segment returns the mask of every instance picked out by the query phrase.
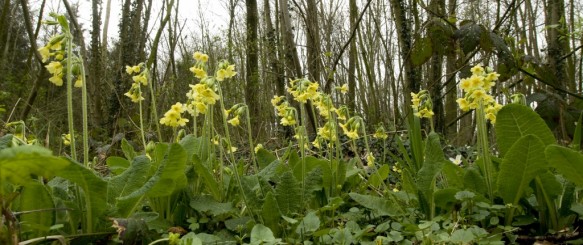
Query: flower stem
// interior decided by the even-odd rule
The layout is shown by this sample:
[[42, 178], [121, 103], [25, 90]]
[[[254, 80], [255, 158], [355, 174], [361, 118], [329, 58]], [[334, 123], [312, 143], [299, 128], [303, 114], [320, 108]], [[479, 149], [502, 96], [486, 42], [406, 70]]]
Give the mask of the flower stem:
[[259, 171], [259, 167], [258, 163], [256, 159], [254, 145], [252, 137], [252, 132], [251, 127], [250, 116], [249, 111], [247, 105], [245, 110], [246, 114], [247, 124], [248, 138], [250, 149], [251, 158], [255, 168], [255, 172], [258, 173]]
[[71, 158], [77, 161], [76, 151], [75, 136], [74, 129], [73, 104], [72, 89], [73, 85], [72, 76], [72, 35], [69, 30], [66, 30], [67, 44], [67, 62], [66, 67], [67, 65], [66, 77], [67, 103], [68, 121], [68, 125], [70, 137], [70, 142]]
[[478, 144], [483, 165], [484, 172], [486, 185], [489, 199], [492, 201], [494, 197], [493, 195], [492, 170], [492, 163], [490, 158], [489, 149], [489, 145], [487, 132], [486, 121], [484, 110], [484, 106], [481, 100], [479, 104], [476, 111], [476, 120], [478, 135]]
[[[143, 120], [143, 116], [142, 101], [140, 100], [138, 100], [139, 106], [139, 113], [140, 129], [141, 137], [143, 145], [144, 153], [146, 150], [146, 143], [144, 129]], [[138, 86], [138, 91], [141, 97], [142, 92], [141, 90], [141, 86]], [[156, 125], [158, 125], [157, 122]]]
[[82, 57], [79, 54], [79, 58], [81, 65], [81, 77], [83, 81], [82, 84], [82, 106], [83, 140], [83, 158], [84, 166], [88, 168], [89, 166], [89, 155], [88, 132], [88, 114], [87, 109], [88, 105], [87, 100], [87, 86], [85, 76], [85, 69]]

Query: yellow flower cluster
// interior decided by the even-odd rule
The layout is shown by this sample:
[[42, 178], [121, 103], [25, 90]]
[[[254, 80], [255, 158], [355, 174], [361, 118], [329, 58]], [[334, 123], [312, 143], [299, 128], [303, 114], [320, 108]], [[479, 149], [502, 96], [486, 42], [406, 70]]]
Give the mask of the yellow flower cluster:
[[240, 125], [240, 116], [244, 113], [247, 108], [248, 107], [244, 104], [236, 104], [229, 109], [230, 110], [225, 110], [224, 113], [225, 118], [228, 118], [232, 111], [234, 115], [234, 117], [227, 121], [230, 124], [235, 127]]
[[308, 99], [315, 100], [319, 95], [318, 89], [320, 85], [316, 82], [311, 82], [306, 79], [298, 79], [296, 80], [290, 80], [290, 87], [287, 88], [287, 90], [293, 97], [297, 101], [301, 103], [306, 103]]
[[208, 55], [204, 54], [200, 52], [195, 52], [193, 56], [196, 62], [194, 66], [189, 69], [190, 71], [194, 73], [195, 77], [202, 80], [202, 79], [206, 79], [207, 75], [205, 68], [206, 66], [206, 62], [208, 61]]
[[220, 99], [219, 95], [215, 92], [213, 88], [206, 83], [212, 81], [206, 79], [202, 82], [194, 85], [189, 85], [192, 89], [186, 93], [187, 98], [186, 109], [191, 116], [195, 117], [199, 114], [206, 114], [207, 109], [209, 105], [213, 105]]
[[351, 118], [345, 123], [339, 123], [339, 125], [343, 131], [344, 134], [349, 138], [354, 140], [359, 138], [358, 131], [361, 126], [362, 120], [363, 119], [357, 116], [355, 116]]
[[376, 130], [374, 134], [373, 135], [374, 138], [379, 139], [385, 140], [389, 137], [388, 136], [385, 129], [382, 125], [379, 125]]
[[431, 118], [434, 116], [434, 112], [432, 110], [432, 103], [431, 98], [427, 90], [421, 90], [420, 92], [416, 94], [412, 92], [411, 94], [412, 100], [411, 98], [412, 106], [412, 107], [414, 111], [414, 115], [420, 118]]
[[216, 72], [215, 77], [217, 81], [221, 82], [236, 75], [238, 73], [236, 72], [235, 71], [235, 67], [234, 65], [230, 65], [228, 62], [224, 61], [219, 65], [220, 69]]
[[165, 125], [172, 127], [185, 126], [187, 121], [188, 122], [190, 121], [180, 115], [187, 109], [179, 102], [175, 103], [177, 104], [172, 105], [171, 109], [165, 113], [163, 118], [160, 119], [160, 124]]
[[124, 94], [126, 96], [130, 98], [132, 102], [137, 103], [142, 100], [144, 100], [144, 97], [142, 97], [141, 86], [146, 86], [148, 83], [148, 73], [146, 68], [145, 68], [143, 62], [135, 66], [126, 66], [126, 73], [129, 75], [133, 75], [132, 78], [133, 82], [129, 91]]
[[481, 65], [477, 65], [471, 68], [472, 76], [465, 78], [460, 81], [460, 87], [464, 93], [464, 97], [456, 99], [461, 110], [466, 111], [477, 108], [482, 104], [485, 109], [485, 116], [492, 124], [496, 124], [496, 113], [503, 107], [497, 103], [489, 93], [490, 90], [498, 79], [500, 75], [495, 72], [487, 72]]
[[284, 126], [292, 126], [296, 124], [296, 109], [291, 106], [290, 106], [289, 102], [285, 101], [284, 96], [274, 96], [271, 101], [272, 104], [275, 108], [279, 117], [281, 117], [280, 123]]

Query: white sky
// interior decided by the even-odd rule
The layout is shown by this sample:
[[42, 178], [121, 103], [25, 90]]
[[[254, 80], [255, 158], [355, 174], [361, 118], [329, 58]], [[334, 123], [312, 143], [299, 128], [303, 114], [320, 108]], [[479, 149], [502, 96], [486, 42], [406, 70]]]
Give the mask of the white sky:
[[[179, 4], [178, 15], [180, 22], [186, 21], [186, 29], [192, 31], [200, 24], [201, 20], [206, 22], [211, 30], [221, 30], [226, 28], [228, 24], [228, 12], [226, 8], [226, 0], [175, 0], [175, 4]], [[85, 29], [85, 38], [87, 43], [89, 39], [91, 24], [91, 0], [68, 0], [71, 5], [79, 4], [79, 14], [78, 19]], [[120, 17], [123, 0], [111, 0], [111, 10], [108, 29], [108, 41], [118, 38], [118, 24]], [[45, 20], [50, 12], [66, 13], [62, 0], [48, 0], [45, 9], [44, 18]], [[160, 13], [160, 6], [166, 1], [158, 0], [152, 0], [153, 4], [149, 31], [153, 26], [157, 26]], [[105, 11], [108, 0], [102, 0], [102, 30], [105, 23]], [[38, 15], [37, 11], [40, 6], [40, 1], [31, 1], [31, 9]]]

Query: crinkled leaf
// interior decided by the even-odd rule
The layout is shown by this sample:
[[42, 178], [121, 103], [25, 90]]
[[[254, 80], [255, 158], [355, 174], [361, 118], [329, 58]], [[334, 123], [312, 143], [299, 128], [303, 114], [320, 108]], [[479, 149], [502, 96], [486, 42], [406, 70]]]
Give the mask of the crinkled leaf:
[[574, 183], [579, 187], [583, 187], [583, 154], [565, 147], [560, 146], [556, 145], [550, 145], [545, 149], [546, 158], [550, 165], [556, 169], [558, 173], [562, 174], [566, 179]]
[[211, 196], [205, 195], [200, 196], [196, 196], [191, 199], [190, 203], [190, 207], [200, 212], [207, 212], [213, 216], [217, 216], [221, 215], [228, 214], [235, 211], [235, 210], [231, 202], [223, 203], [218, 202], [214, 200]]
[[399, 210], [395, 204], [391, 202], [386, 198], [376, 197], [378, 196], [364, 195], [360, 194], [352, 192], [353, 193], [349, 193], [349, 196], [358, 203], [363, 206], [374, 211], [379, 215], [384, 216], [395, 216], [402, 215], [397, 211]]
[[56, 172], [65, 168], [71, 163], [66, 159], [53, 156], [51, 151], [43, 147], [27, 145], [22, 146], [7, 148], [0, 151], [0, 182], [5, 180], [11, 183], [19, 185], [26, 185], [32, 181], [31, 175], [49, 177], [53, 176]]
[[124, 171], [129, 167], [130, 167], [130, 161], [125, 158], [120, 157], [116, 156], [112, 156], [107, 158], [106, 163], [108, 167], [108, 168], [113, 174], [118, 175]]
[[282, 174], [280, 178], [280, 181], [275, 189], [276, 198], [281, 212], [285, 215], [296, 212], [301, 209], [303, 204], [301, 202], [302, 197], [300, 185], [298, 181], [293, 175], [291, 171], [289, 171]]
[[502, 197], [505, 203], [517, 204], [522, 196], [524, 191], [528, 186], [532, 179], [538, 175], [545, 172], [548, 167], [544, 155], [544, 144], [539, 138], [530, 134], [520, 138], [508, 151], [500, 166], [497, 185], [498, 195]]
[[[134, 158], [131, 165], [121, 174], [110, 179], [108, 183], [108, 203], [115, 204], [119, 217], [124, 218], [128, 218], [140, 202], [141, 198], [137, 197], [118, 201], [118, 199], [131, 194], [142, 187], [148, 179], [148, 174], [150, 167], [150, 160], [145, 156], [139, 156]], [[118, 158], [124, 160], [123, 158]]]
[[531, 134], [539, 138], [545, 147], [556, 142], [552, 133], [543, 120], [539, 116], [539, 115], [530, 108], [526, 106], [517, 104], [510, 104], [503, 107], [497, 114], [497, 121], [495, 126], [497, 139], [498, 148], [502, 157], [506, 154], [514, 144], [517, 141], [522, 137]]

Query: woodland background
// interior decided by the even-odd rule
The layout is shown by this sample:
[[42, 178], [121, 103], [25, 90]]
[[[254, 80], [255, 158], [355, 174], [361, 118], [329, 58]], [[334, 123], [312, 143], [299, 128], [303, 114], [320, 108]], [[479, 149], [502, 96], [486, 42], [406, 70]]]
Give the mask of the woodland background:
[[[90, 142], [94, 154], [123, 137], [138, 138], [137, 106], [123, 95], [131, 85], [131, 78], [125, 72], [125, 66], [144, 62], [150, 68], [159, 112], [184, 98], [189, 85], [196, 80], [188, 68], [194, 64], [193, 52], [200, 51], [210, 56], [209, 69], [213, 70], [223, 58], [237, 65], [238, 76], [223, 86], [226, 104], [245, 103], [249, 106], [256, 142], [276, 142], [287, 134], [281, 126], [269, 101], [275, 95], [285, 95], [285, 88], [290, 79], [305, 77], [320, 84], [321, 88], [329, 92], [346, 83], [350, 89], [347, 95], [333, 97], [336, 102], [347, 104], [351, 111], [362, 116], [368, 125], [383, 124], [394, 133], [405, 127], [406, 118], [410, 113], [410, 92], [428, 89], [433, 100], [435, 130], [443, 135], [448, 142], [455, 145], [471, 144], [475, 137], [472, 113], [462, 113], [455, 102], [460, 93], [456, 86], [460, 78], [468, 76], [470, 67], [478, 63], [491, 67], [502, 75], [494, 91], [499, 102], [507, 102], [513, 93], [522, 93], [560, 139], [568, 142], [582, 107], [583, 73], [582, 2], [573, 0], [477, 0], [473, 1], [451, 0], [247, 0], [220, 0], [228, 15], [228, 27], [212, 31], [208, 20], [198, 22], [196, 33], [188, 33], [187, 23], [176, 14], [185, 0], [164, 0], [162, 4], [149, 0], [124, 0], [119, 7], [109, 1], [91, 0], [91, 16], [82, 16], [91, 23], [80, 23], [78, 7], [74, 1], [62, 0], [63, 9], [70, 18], [78, 49], [84, 60], [89, 94]], [[0, 120], [2, 124], [20, 120], [25, 121], [29, 131], [40, 137], [52, 148], [66, 131], [65, 88], [52, 86], [48, 81], [49, 75], [37, 50], [59, 29], [41, 24], [48, 12], [46, 0], [0, 0]], [[119, 35], [108, 38], [108, 22], [100, 19], [118, 18]], [[159, 119], [149, 116], [146, 120], [147, 138], [155, 138], [155, 125]], [[122, 8], [121, 16], [109, 15], [111, 8]], [[205, 9], [188, 10], [193, 16], [202, 13]], [[150, 105], [144, 115], [153, 115]], [[77, 102], [75, 110], [79, 115], [81, 108]], [[152, 9], [158, 3], [162, 9]]]

